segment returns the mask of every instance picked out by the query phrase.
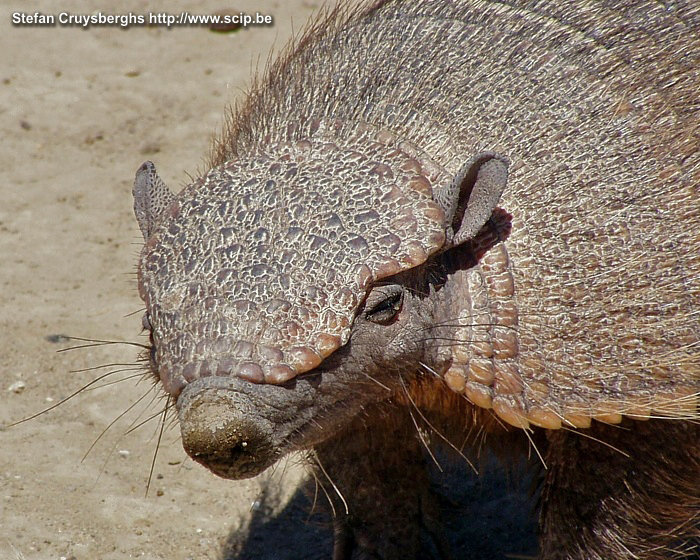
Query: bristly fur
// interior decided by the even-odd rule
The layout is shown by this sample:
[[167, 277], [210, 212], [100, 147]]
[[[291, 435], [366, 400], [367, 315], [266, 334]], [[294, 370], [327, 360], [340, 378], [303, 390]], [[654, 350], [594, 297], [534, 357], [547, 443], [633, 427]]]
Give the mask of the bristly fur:
[[263, 138], [259, 138], [259, 128], [253, 123], [265, 114], [265, 110], [278, 104], [278, 96], [284, 93], [285, 85], [301, 70], [296, 63], [301, 52], [313, 45], [320, 37], [331, 36], [345, 25], [349, 21], [372, 11], [391, 0], [382, 0], [374, 2], [358, 11], [351, 3], [339, 3], [334, 6], [325, 3], [316, 15], [276, 54], [270, 53], [263, 69], [256, 72], [244, 96], [235, 100], [226, 115], [221, 133], [213, 139], [208, 161], [209, 167], [214, 167], [241, 156], [243, 152], [263, 146]]

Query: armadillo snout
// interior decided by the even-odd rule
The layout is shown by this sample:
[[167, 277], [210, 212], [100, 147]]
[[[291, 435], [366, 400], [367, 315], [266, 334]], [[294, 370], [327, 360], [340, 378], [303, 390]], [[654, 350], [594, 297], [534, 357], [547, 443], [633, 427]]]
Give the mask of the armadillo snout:
[[178, 403], [180, 424], [184, 449], [190, 457], [223, 478], [236, 479], [252, 477], [258, 474], [273, 463], [277, 458], [271, 438], [271, 431], [267, 423], [254, 415], [248, 414], [236, 403], [236, 394], [228, 395], [217, 389], [206, 389], [191, 396], [188, 395]]

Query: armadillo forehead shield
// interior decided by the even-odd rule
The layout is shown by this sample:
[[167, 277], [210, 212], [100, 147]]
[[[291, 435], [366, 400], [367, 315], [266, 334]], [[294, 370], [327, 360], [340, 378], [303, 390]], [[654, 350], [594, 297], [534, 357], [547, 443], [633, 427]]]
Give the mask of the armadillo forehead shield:
[[445, 243], [444, 212], [433, 200], [431, 186], [418, 163], [399, 150], [389, 150], [379, 143], [365, 147], [363, 153], [342, 150], [332, 143], [303, 141], [274, 147], [270, 154], [246, 161], [231, 162], [214, 169], [178, 195], [168, 214], [145, 245], [140, 264], [141, 292], [149, 309], [160, 372], [166, 386], [172, 393], [191, 380], [208, 375], [236, 375], [258, 382], [281, 383], [313, 368], [347, 341], [356, 311], [373, 281], [421, 264]]

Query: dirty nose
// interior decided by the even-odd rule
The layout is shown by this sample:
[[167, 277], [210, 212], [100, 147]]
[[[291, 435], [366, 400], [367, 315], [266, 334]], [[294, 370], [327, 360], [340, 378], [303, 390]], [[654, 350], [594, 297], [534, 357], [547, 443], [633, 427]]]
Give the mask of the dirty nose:
[[197, 392], [185, 390], [178, 401], [179, 415], [183, 446], [189, 456], [219, 476], [230, 479], [248, 478], [256, 475], [276, 461], [276, 453], [272, 444], [272, 427], [268, 422], [252, 413], [237, 393], [228, 394], [220, 389], [207, 389]]

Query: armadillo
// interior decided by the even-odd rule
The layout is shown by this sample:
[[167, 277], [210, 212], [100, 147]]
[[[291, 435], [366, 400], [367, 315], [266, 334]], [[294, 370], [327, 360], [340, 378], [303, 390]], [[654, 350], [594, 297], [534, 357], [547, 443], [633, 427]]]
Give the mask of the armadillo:
[[335, 558], [423, 558], [426, 538], [449, 557], [426, 483], [426, 449], [441, 445], [459, 452], [484, 445], [519, 454], [535, 444], [542, 478], [539, 510], [541, 558], [591, 559], [676, 557], [697, 554], [700, 531], [700, 156], [700, 5], [694, 0], [510, 0], [382, 1], [329, 11], [315, 20], [253, 83], [245, 99], [236, 103], [211, 153], [209, 169], [175, 196], [164, 184], [151, 161], [140, 166], [134, 183], [135, 211], [145, 242], [138, 265], [138, 289], [146, 307], [143, 324], [150, 333], [149, 365], [177, 410], [185, 452], [217, 475], [233, 479], [255, 476], [292, 451], [308, 450], [335, 510]]

